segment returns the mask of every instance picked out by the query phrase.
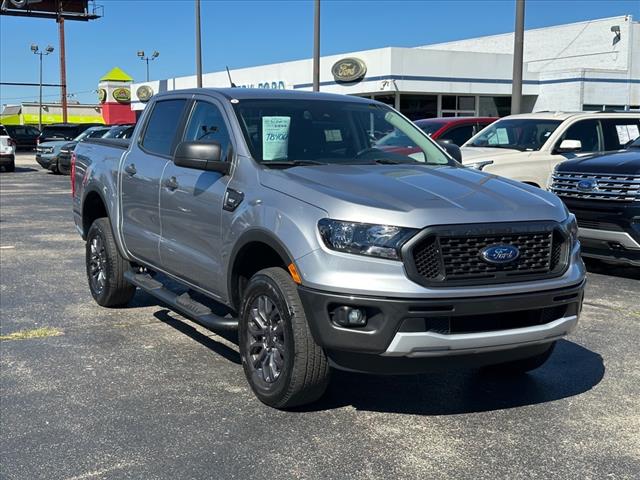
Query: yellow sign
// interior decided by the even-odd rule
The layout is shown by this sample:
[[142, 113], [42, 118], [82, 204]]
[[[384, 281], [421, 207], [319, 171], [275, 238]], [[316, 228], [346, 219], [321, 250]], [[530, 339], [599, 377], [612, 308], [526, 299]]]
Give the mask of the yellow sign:
[[112, 95], [115, 100], [119, 103], [129, 103], [131, 99], [130, 92], [129, 88], [124, 88], [120, 87], [122, 88], [117, 88], [113, 90]]

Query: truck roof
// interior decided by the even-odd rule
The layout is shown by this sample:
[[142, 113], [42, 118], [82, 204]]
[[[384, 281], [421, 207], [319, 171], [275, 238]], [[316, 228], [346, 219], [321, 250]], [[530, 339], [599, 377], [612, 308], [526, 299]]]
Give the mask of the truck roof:
[[563, 121], [570, 118], [592, 118], [601, 116], [604, 117], [610, 116], [617, 117], [623, 117], [635, 114], [637, 117], [638, 113], [634, 111], [622, 112], [594, 111], [577, 112], [555, 111], [540, 111], [540, 112], [516, 114], [507, 116], [508, 118], [531, 119], [554, 120], [558, 120]]
[[320, 100], [343, 101], [369, 103], [375, 102], [375, 100], [354, 96], [338, 94], [296, 90], [253, 88], [244, 88], [236, 87], [234, 88], [208, 88], [173, 90], [157, 94], [155, 97], [160, 97], [175, 94], [198, 94], [209, 93], [222, 95], [228, 99], [278, 99], [301, 100]]

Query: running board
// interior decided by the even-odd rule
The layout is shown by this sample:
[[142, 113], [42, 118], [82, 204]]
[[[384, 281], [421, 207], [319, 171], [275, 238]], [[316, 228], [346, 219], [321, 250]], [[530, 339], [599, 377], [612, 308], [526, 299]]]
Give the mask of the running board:
[[164, 287], [162, 283], [145, 274], [137, 274], [131, 271], [129, 271], [124, 274], [126, 280], [133, 285], [143, 290], [186, 316], [197, 323], [205, 327], [215, 331], [228, 331], [237, 330], [238, 324], [237, 319], [222, 317], [213, 313], [209, 307], [191, 298], [188, 293], [177, 294], [170, 290]]

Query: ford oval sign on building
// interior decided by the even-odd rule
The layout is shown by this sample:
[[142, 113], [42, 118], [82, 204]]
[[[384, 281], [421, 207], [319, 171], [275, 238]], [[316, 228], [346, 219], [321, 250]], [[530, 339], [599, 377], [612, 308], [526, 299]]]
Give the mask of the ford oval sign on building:
[[514, 261], [519, 257], [520, 253], [519, 249], [513, 245], [501, 244], [496, 244], [494, 245], [490, 245], [484, 248], [480, 251], [480, 255], [483, 260], [489, 263], [496, 264], [505, 264]]
[[341, 83], [347, 83], [356, 82], [364, 78], [367, 70], [364, 62], [357, 58], [351, 57], [349, 58], [341, 59], [334, 64], [331, 70], [335, 80]]
[[154, 93], [152, 88], [151, 87], [146, 85], [139, 86], [136, 92], [137, 98], [142, 102], [146, 102], [152, 97]]

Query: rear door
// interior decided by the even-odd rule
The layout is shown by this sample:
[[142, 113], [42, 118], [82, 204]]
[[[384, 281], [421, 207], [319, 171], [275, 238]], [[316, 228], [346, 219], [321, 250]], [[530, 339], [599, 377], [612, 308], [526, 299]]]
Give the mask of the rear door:
[[160, 181], [164, 168], [170, 160], [176, 143], [176, 135], [180, 128], [185, 107], [187, 103], [187, 99], [169, 99], [156, 102], [151, 106], [151, 110], [140, 138], [133, 139], [130, 150], [124, 159], [121, 168], [121, 229], [126, 249], [136, 258], [152, 265], [160, 265], [159, 247], [160, 235], [159, 200]]
[[[224, 193], [230, 177], [217, 172], [178, 167], [171, 160], [164, 169], [160, 189], [160, 211], [162, 227], [160, 254], [163, 268], [179, 277], [216, 295], [220, 294], [222, 285], [221, 280], [227, 277], [222, 273], [220, 244], [221, 236], [221, 219]], [[208, 97], [197, 97], [190, 106], [182, 141], [218, 142], [221, 146], [221, 159], [231, 161], [233, 153], [233, 147], [229, 133], [229, 129], [222, 106], [216, 101]]]

